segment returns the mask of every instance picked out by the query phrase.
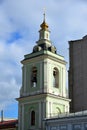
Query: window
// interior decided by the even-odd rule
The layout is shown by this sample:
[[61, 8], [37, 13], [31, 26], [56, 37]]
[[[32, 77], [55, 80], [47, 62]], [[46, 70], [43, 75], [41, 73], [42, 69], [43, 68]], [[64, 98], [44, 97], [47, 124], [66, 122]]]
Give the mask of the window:
[[85, 125], [85, 130], [87, 130], [87, 124], [83, 124]]
[[48, 33], [46, 33], [46, 38], [48, 38]]
[[54, 68], [53, 71], [53, 87], [54, 87], [58, 88], [59, 86], [59, 72], [57, 68]]
[[44, 38], [42, 37], [42, 33], [40, 33], [40, 39]]
[[61, 111], [59, 107], [56, 107], [57, 113], [57, 114], [61, 114]]
[[60, 130], [67, 130], [67, 126], [65, 125], [61, 125], [60, 128]]
[[35, 87], [37, 86], [37, 69], [38, 68], [34, 67], [32, 69], [32, 86]]
[[82, 129], [80, 124], [74, 124], [73, 127], [74, 130], [81, 130]]
[[31, 125], [34, 126], [35, 124], [35, 111], [31, 111]]

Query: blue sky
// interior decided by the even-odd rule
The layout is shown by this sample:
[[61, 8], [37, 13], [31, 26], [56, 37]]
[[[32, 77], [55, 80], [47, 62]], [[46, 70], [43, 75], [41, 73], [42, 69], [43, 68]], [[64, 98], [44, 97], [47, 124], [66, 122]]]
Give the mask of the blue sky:
[[87, 4], [86, 0], [43, 0], [31, 0], [33, 1], [25, 0], [13, 0], [15, 1], [9, 0], [1, 0], [0, 3], [0, 112], [3, 108], [4, 112], [4, 116], [7, 117], [16, 117], [16, 119], [18, 114], [17, 112], [18, 110], [17, 103], [15, 100], [15, 98], [19, 97], [19, 92], [21, 85], [21, 76], [22, 78], [21, 68], [22, 66], [20, 62], [23, 59], [24, 55], [32, 52], [32, 49], [38, 39], [38, 32], [40, 28], [40, 24], [42, 23], [43, 19], [43, 12], [44, 6], [46, 9], [46, 20], [49, 25], [49, 26], [51, 33], [51, 39], [52, 43], [56, 46], [57, 49], [57, 53], [63, 55], [68, 63], [67, 67], [67, 71], [69, 66], [68, 57], [68, 50], [69, 46], [68, 45], [68, 41], [73, 40], [81, 39], [83, 36], [87, 35]]

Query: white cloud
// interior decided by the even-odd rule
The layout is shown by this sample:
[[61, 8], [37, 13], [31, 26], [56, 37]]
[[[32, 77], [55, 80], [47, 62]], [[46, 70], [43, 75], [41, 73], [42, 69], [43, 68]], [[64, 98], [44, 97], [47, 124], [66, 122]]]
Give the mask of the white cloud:
[[3, 106], [5, 110], [5, 108], [6, 106], [14, 101], [14, 97], [15, 99], [18, 94], [18, 89], [19, 91], [18, 86], [18, 85], [15, 80], [14, 78], [10, 78], [10, 80], [6, 81], [0, 82], [0, 93], [1, 91], [0, 96], [0, 110], [1, 110]]
[[[31, 52], [31, 47], [26, 41], [20, 40], [21, 41], [17, 41], [13, 43], [9, 44], [3, 41], [0, 42], [0, 110], [3, 109], [4, 109], [15, 100], [13, 99], [16, 98], [19, 96], [19, 89], [21, 86], [21, 76], [22, 78], [21, 71], [21, 65], [20, 61], [23, 59], [24, 55], [25, 54], [29, 52], [27, 51]], [[26, 47], [25, 45], [26, 43]]]

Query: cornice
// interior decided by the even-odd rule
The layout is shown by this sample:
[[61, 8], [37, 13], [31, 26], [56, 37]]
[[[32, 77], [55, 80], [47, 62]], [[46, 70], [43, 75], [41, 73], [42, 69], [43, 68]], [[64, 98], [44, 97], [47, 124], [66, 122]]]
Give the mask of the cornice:
[[[35, 60], [38, 61], [43, 60], [47, 58], [52, 60], [66, 65], [67, 62], [64, 60], [64, 57], [57, 54], [54, 54], [48, 51], [40, 51], [43, 53], [37, 53], [26, 55], [24, 60], [21, 61], [22, 64], [26, 64], [31, 62], [35, 62]], [[35, 56], [35, 54], [36, 54], [36, 55]]]
[[69, 101], [70, 103], [71, 100], [67, 98], [60, 96], [55, 95], [50, 93], [42, 93], [38, 94], [32, 95], [20, 97], [15, 100], [20, 101], [24, 100], [22, 101], [27, 100], [33, 98], [31, 99], [35, 98], [34, 99], [38, 98], [42, 99], [43, 98], [49, 97], [58, 99], [66, 101]]

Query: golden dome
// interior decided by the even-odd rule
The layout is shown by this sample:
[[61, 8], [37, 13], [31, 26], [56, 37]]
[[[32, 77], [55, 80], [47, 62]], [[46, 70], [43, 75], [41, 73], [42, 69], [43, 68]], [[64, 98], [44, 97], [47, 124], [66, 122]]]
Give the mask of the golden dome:
[[49, 26], [48, 25], [44, 20], [43, 23], [40, 25], [41, 29], [48, 29]]
[[45, 21], [45, 13], [43, 14], [44, 16], [43, 23], [40, 25], [41, 29], [45, 29], [44, 30], [48, 29], [49, 26], [48, 25]]

